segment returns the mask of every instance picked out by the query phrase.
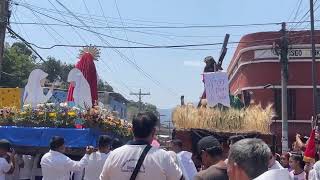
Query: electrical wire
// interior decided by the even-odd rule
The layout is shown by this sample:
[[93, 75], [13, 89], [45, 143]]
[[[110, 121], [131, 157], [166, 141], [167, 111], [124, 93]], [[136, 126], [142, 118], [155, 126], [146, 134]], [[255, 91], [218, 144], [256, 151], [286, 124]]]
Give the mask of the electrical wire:
[[[160, 87], [163, 88], [162, 86], [160, 82], [154, 78], [148, 73], [139, 66], [125, 55], [118, 50], [119, 49], [113, 48], [114, 51], [123, 59], [130, 64], [134, 66], [133, 67], [141, 73], [147, 78]], [[86, 26], [86, 24], [78, 17], [74, 14], [63, 4], [59, 1], [57, 0], [55, 1], [72, 15], [82, 24]], [[172, 93], [174, 95], [178, 95], [172, 89], [168, 88], [164, 88], [164, 89], [168, 90], [168, 92]], [[110, 46], [112, 46], [108, 41], [104, 41]], [[99, 34], [96, 34], [100, 39], [104, 39], [101, 36], [99, 37]], [[90, 31], [90, 28], [89, 29]]]
[[[124, 39], [111, 36], [101, 33], [91, 30], [91, 28], [90, 27], [85, 25], [88, 29], [81, 27], [76, 26], [68, 22], [64, 21], [61, 20], [51, 16], [35, 10], [30, 9], [29, 7], [24, 6], [22, 7], [26, 7], [26, 8], [38, 13], [39, 14], [43, 15], [44, 16], [57, 21], [68, 25], [85, 31], [90, 32], [97, 35], [104, 36], [109, 38], [127, 42], [128, 41]], [[152, 46], [153, 45], [149, 44], [133, 41], [129, 41], [129, 42], [140, 45]], [[76, 20], [82, 21], [82, 20], [75, 16], [78, 19]], [[83, 41], [85, 41], [84, 38]]]
[[[52, 30], [56, 35], [65, 40], [67, 44], [70, 44], [70, 42], [69, 42], [60, 34], [54, 29], [50, 26], [45, 27], [47, 26], [42, 25], [43, 28], [56, 43], [60, 43], [63, 41], [61, 41], [48, 30], [47, 27]], [[39, 16], [39, 15], [32, 11], [32, 13], [40, 22], [44, 22], [45, 24], [45, 21], [40, 17]], [[64, 50], [68, 56], [72, 56], [72, 52], [68, 49], [64, 49]], [[26, 2], [25, 0], [22, 1]]]
[[[120, 49], [126, 48], [139, 49], [159, 49], [170, 48], [189, 47], [209, 46], [215, 46], [224, 44], [220, 42], [218, 43], [213, 43], [197, 44], [193, 44], [173, 45], [169, 45], [149, 46], [115, 46], [107, 45], [109, 46], [103, 45], [94, 45], [95, 47], [100, 48]], [[52, 49], [56, 47], [72, 47], [76, 48], [87, 47], [86, 45], [73, 45], [61, 44], [57, 44], [46, 47], [37, 45], [33, 43], [28, 43], [40, 49]], [[280, 39], [280, 37], [278, 38], [273, 38], [261, 40], [249, 41], [234, 41], [227, 43], [230, 44], [240, 44], [244, 43], [248, 44], [253, 43], [259, 43], [275, 41]], [[298, 35], [294, 36], [290, 36], [289, 38], [301, 38], [311, 36], [309, 35]], [[315, 37], [320, 36], [320, 35], [315, 35]]]
[[[86, 40], [75, 28], [76, 27], [70, 26], [73, 30], [84, 43], [85, 41], [85, 44], [88, 44]], [[50, 3], [58, 12], [58, 10], [54, 4], [49, 0], [47, 1]], [[61, 14], [59, 15], [68, 23], [69, 23], [65, 17]], [[29, 8], [26, 6], [22, 6], [32, 11], [35, 11], [31, 9], [33, 8]], [[41, 14], [38, 12], [37, 12], [37, 13]]]
[[[118, 15], [121, 21], [122, 26], [125, 27], [125, 25], [121, 15], [120, 12], [118, 5], [117, 0], [114, 0], [115, 5], [117, 10]], [[128, 46], [131, 46], [130, 42], [129, 44], [129, 39], [125, 28], [122, 28], [123, 31], [125, 35], [126, 39], [128, 42], [127, 41]], [[136, 63], [135, 57], [133, 52], [131, 48], [130, 50], [131, 56], [132, 56], [132, 60]]]
[[[157, 21], [143, 20], [133, 19], [123, 18], [124, 21], [130, 21], [143, 22], [147, 22], [155, 24], [163, 24], [180, 25], [192, 26], [196, 25], [196, 26], [200, 25], [201, 26], [205, 24], [190, 24], [178, 22], [171, 22]], [[24, 5], [30, 6], [36, 8], [40, 10], [43, 10], [49, 12], [60, 13], [64, 13], [66, 16], [68, 13], [64, 11], [60, 11], [56, 9], [55, 10], [53, 9], [45, 8], [37, 6], [31, 4], [25, 3]], [[77, 14], [79, 16], [87, 16], [88, 14], [76, 12], [73, 14]], [[109, 19], [118, 19], [120, 18], [112, 17], [106, 17]], [[20, 5], [22, 4], [14, 1], [14, 4], [16, 5]], [[103, 16], [95, 15], [93, 16], [97, 17], [101, 17]], [[132, 24], [133, 23], [125, 22], [128, 24]], [[121, 22], [120, 23], [121, 25]]]
[[19, 35], [8, 26], [7, 27], [8, 31], [12, 36], [17, 38], [19, 39], [34, 52], [40, 59], [42, 61], [45, 63], [47, 62], [42, 58], [42, 57], [31, 45], [31, 44]]

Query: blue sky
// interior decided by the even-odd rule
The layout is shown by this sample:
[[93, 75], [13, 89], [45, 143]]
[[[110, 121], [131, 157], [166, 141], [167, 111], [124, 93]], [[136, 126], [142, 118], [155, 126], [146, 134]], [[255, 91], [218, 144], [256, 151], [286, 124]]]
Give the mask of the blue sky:
[[[58, 0], [74, 13], [88, 26], [116, 26], [134, 26], [138, 25], [153, 26], [213, 25], [234, 24], [264, 23], [288, 21], [293, 20], [300, 0], [240, 0], [137, 0], [100, 0], [105, 17], [104, 18], [98, 0]], [[143, 75], [129, 63], [124, 60], [115, 51], [108, 49], [101, 49], [101, 59], [96, 64], [99, 76], [110, 83], [115, 90], [136, 101], [138, 97], [130, 96], [130, 91], [138, 91], [140, 87], [144, 92], [150, 92], [151, 96], [144, 97], [143, 100], [154, 104], [161, 108], [172, 108], [180, 102], [179, 97], [183, 94], [188, 102], [197, 102], [203, 90], [201, 75], [203, 68], [203, 58], [209, 55], [218, 58], [220, 46], [201, 47], [208, 50], [155, 49], [118, 49], [133, 62], [151, 76], [151, 80]], [[238, 41], [242, 35], [253, 32], [279, 30], [281, 26], [270, 26], [241, 27], [190, 29], [132, 29], [143, 33], [120, 29], [103, 29], [89, 28], [93, 31], [115, 37], [148, 44], [161, 45], [193, 44], [222, 42], [226, 33], [231, 34], [230, 41]], [[84, 45], [89, 44], [106, 45], [106, 41], [114, 46], [138, 46], [134, 44], [105, 37], [103, 42], [96, 34], [79, 29], [68, 27], [12, 24], [12, 29], [31, 42], [41, 46], [50, 46], [54, 44], [63, 44]], [[67, 13], [62, 14], [56, 13], [55, 7], [60, 11], [67, 11], [54, 0], [15, 0], [15, 2], [28, 6], [32, 9], [76, 25], [82, 25], [78, 20]], [[22, 6], [12, 5], [11, 22], [23, 22], [60, 23]], [[67, 63], [76, 63], [79, 48], [71, 48], [60, 47], [48, 50], [36, 49], [44, 57], [53, 56]], [[308, 1], [303, 1], [297, 15], [297, 22], [307, 11]], [[227, 68], [236, 46], [231, 44], [223, 66]], [[298, 26], [298, 28], [309, 27], [307, 23]], [[13, 42], [14, 40], [7, 36], [6, 42]], [[120, 12], [121, 20], [117, 10], [116, 3]], [[85, 3], [89, 9], [88, 13]], [[81, 39], [78, 34], [85, 40]]]

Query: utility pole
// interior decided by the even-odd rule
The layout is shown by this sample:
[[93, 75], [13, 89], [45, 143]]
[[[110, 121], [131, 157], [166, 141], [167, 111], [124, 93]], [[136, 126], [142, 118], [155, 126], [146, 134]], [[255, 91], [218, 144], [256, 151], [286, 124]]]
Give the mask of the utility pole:
[[139, 112], [141, 112], [142, 108], [142, 97], [148, 95], [152, 95], [149, 93], [142, 93], [141, 89], [140, 88], [138, 93], [130, 93], [130, 95], [135, 95], [139, 97]]
[[283, 22], [282, 24], [280, 41], [274, 43], [273, 52], [278, 56], [279, 56], [281, 67], [281, 89], [282, 87], [281, 96], [281, 101], [282, 108], [281, 106], [282, 112], [281, 111], [282, 121], [282, 139], [281, 137], [282, 145], [282, 152], [287, 152], [289, 151], [288, 142], [288, 116], [287, 107], [288, 103], [287, 98], [287, 92], [288, 72], [288, 46], [289, 44], [286, 29], [286, 23]]
[[287, 103], [287, 92], [288, 72], [288, 41], [286, 29], [286, 23], [283, 22], [281, 32], [282, 32], [282, 36], [280, 39], [280, 54], [281, 72], [281, 76], [282, 96], [282, 152], [287, 152], [289, 151], [288, 144], [288, 122]]
[[0, 79], [1, 81], [2, 69], [3, 60], [4, 50], [5, 34], [7, 25], [9, 22], [9, 15], [10, 17], [9, 8], [9, 0], [0, 0]]
[[160, 133], [161, 127], [161, 117], [165, 117], [167, 115], [159, 114], [159, 118], [158, 116], [159, 122], [159, 128], [158, 126], [159, 130], [159, 134]]
[[316, 51], [314, 37], [314, 13], [313, 0], [310, 0], [310, 13], [311, 31], [311, 39], [312, 53], [311, 51], [312, 57], [312, 76], [313, 94], [313, 117], [317, 126], [318, 122], [317, 113], [318, 115], [317, 108], [317, 78], [316, 63], [316, 59], [315, 54], [316, 56]]

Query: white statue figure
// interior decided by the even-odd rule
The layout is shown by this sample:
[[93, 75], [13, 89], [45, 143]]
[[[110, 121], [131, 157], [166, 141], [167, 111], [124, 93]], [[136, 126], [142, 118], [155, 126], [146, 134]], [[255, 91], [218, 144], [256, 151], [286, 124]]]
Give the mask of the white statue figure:
[[44, 84], [48, 75], [48, 74], [43, 71], [40, 69], [34, 69], [30, 74], [28, 80], [28, 82], [25, 87], [24, 92], [23, 100], [24, 104], [31, 104], [32, 108], [35, 108], [38, 104], [45, 103], [49, 100], [52, 95], [53, 89], [53, 85], [45, 96], [43, 89]]
[[75, 105], [84, 109], [90, 108], [92, 107], [92, 103], [90, 87], [89, 83], [87, 81], [80, 70], [76, 68], [73, 68], [69, 73], [68, 78], [68, 82], [69, 82], [75, 87], [73, 93], [73, 98]]

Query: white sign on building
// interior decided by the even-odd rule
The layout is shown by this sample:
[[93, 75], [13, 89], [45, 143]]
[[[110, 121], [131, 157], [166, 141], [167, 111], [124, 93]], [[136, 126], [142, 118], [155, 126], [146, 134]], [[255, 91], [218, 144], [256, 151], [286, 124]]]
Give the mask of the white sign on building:
[[213, 107], [217, 105], [219, 103], [225, 106], [230, 107], [229, 87], [229, 85], [228, 76], [226, 72], [215, 72], [211, 73], [205, 73], [204, 75], [204, 79], [206, 94], [207, 101], [209, 107]]
[[[306, 58], [311, 58], [312, 52], [311, 54], [311, 49], [296, 48], [292, 48], [288, 50], [288, 56], [292, 58], [299, 58], [297, 57]], [[264, 49], [262, 50], [255, 50], [254, 53], [254, 58], [256, 59], [273, 58], [278, 58], [278, 56], [274, 54], [271, 50], [272, 49]], [[320, 58], [320, 49], [316, 49], [316, 57]]]

